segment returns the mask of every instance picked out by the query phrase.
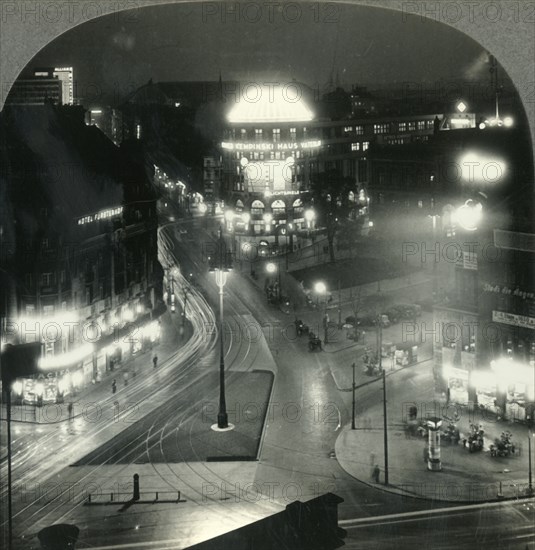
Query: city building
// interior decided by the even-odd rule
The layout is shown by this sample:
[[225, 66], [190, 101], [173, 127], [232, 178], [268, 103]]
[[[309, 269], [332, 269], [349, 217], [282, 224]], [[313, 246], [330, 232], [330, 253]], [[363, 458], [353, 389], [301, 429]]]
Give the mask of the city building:
[[[84, 125], [83, 111], [75, 118], [69, 106], [9, 107], [2, 112], [3, 171], [1, 184], [8, 203], [5, 223], [10, 242], [4, 242], [2, 315], [4, 319], [3, 344], [42, 341], [43, 351], [40, 366], [43, 374], [18, 380], [14, 387], [17, 400], [34, 403], [60, 400], [92, 382], [99, 381], [104, 371], [151, 345], [158, 336], [157, 316], [162, 294], [162, 272], [157, 259], [157, 227], [156, 198], [143, 168], [127, 150], [117, 148], [98, 129]], [[135, 322], [136, 337], [129, 337]]]
[[56, 77], [37, 76], [17, 79], [13, 84], [6, 99], [6, 106], [29, 105], [42, 105], [49, 103], [56, 105], [61, 105], [63, 101], [62, 96], [63, 91], [62, 82]]
[[278, 237], [312, 229], [314, 221], [305, 214], [306, 200], [305, 195], [310, 190], [311, 176], [316, 170], [316, 159], [321, 143], [310, 126], [314, 115], [302, 98], [298, 97], [291, 101], [284, 97], [284, 89], [266, 90], [262, 89], [254, 103], [243, 98], [228, 111], [227, 124], [221, 145], [223, 160], [222, 180], [222, 196], [226, 203], [225, 217], [227, 230], [238, 234], [247, 235], [247, 241], [261, 241], [268, 244], [280, 241]]
[[60, 80], [62, 89], [62, 105], [75, 105], [74, 91], [73, 68], [71, 67], [56, 67], [54, 68], [36, 68], [34, 71], [34, 77], [57, 78]]
[[434, 306], [434, 341], [435, 377], [438, 389], [449, 393], [451, 402], [478, 408], [511, 421], [533, 422], [535, 407], [535, 277], [534, 269], [535, 249], [535, 234], [495, 229], [488, 240], [483, 233], [471, 238], [471, 251], [465, 244], [454, 267], [454, 287], [443, 302]]

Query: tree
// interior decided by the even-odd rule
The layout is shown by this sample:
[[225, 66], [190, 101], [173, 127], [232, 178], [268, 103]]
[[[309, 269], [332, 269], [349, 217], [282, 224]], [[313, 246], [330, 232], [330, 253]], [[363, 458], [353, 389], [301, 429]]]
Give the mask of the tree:
[[331, 169], [318, 174], [311, 182], [311, 193], [316, 211], [319, 224], [325, 226], [329, 250], [330, 263], [335, 263], [334, 241], [337, 230], [340, 226], [340, 221], [349, 215], [349, 191], [354, 189], [355, 184], [352, 178], [343, 176], [339, 170]]

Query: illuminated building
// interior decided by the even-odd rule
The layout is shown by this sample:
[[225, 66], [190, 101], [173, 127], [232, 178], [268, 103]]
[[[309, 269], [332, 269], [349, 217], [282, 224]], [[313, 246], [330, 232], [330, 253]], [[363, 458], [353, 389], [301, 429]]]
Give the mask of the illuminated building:
[[73, 67], [57, 67], [53, 68], [40, 68], [34, 70], [34, 77], [56, 78], [61, 82], [62, 94], [62, 105], [74, 105], [74, 92], [73, 71]]
[[[2, 192], [6, 199], [4, 240], [10, 244], [3, 258], [1, 311], [4, 319], [3, 342], [17, 344], [37, 341], [43, 343], [42, 373], [36, 377], [17, 380], [16, 399], [31, 403], [59, 400], [100, 378], [116, 362], [140, 351], [158, 336], [150, 318], [161, 301], [161, 269], [157, 260], [157, 222], [154, 194], [143, 170], [126, 150], [116, 148], [97, 128], [85, 126], [81, 117], [73, 119], [63, 109], [47, 106], [41, 109], [17, 108], [17, 116], [2, 119], [6, 141], [14, 145], [3, 151], [7, 177], [2, 180]], [[134, 338], [128, 339], [128, 325], [132, 321], [144, 329]], [[51, 167], [58, 166], [60, 161], [70, 169], [52, 172]], [[90, 158], [79, 155], [82, 148], [95, 156]], [[24, 130], [30, 125], [32, 129], [31, 136]]]
[[262, 88], [256, 101], [248, 101], [244, 98], [233, 106], [227, 116], [228, 124], [221, 146], [223, 157], [223, 190], [227, 208], [225, 214], [227, 229], [236, 233], [260, 237], [267, 242], [278, 242], [278, 236], [306, 229], [308, 225], [304, 215], [305, 206], [305, 194], [310, 188], [310, 177], [315, 168], [315, 161], [321, 142], [311, 130], [310, 126], [314, 116], [303, 99], [292, 96], [292, 100], [284, 96], [284, 88]]

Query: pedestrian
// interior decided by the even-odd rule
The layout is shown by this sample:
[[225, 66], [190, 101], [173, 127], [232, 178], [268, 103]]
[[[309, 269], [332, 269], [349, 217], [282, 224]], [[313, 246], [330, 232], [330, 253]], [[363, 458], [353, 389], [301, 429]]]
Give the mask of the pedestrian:
[[73, 406], [72, 402], [69, 402], [68, 407], [68, 411], [69, 421], [72, 421], [73, 419]]
[[376, 483], [379, 483], [380, 469], [378, 465], [375, 465], [373, 472], [373, 478]]
[[128, 373], [126, 370], [123, 374], [124, 386], [127, 386], [128, 384]]
[[116, 379], [113, 379], [111, 387], [112, 387], [112, 394], [115, 394], [116, 392], [116, 388], [117, 384], [116, 383]]
[[427, 463], [429, 459], [429, 453], [428, 446], [426, 445], [424, 445], [423, 454], [423, 459], [425, 463]]
[[156, 354], [153, 358], [153, 367], [156, 368], [157, 368], [158, 360], [158, 358]]
[[451, 393], [449, 386], [447, 389], [446, 398], [446, 405], [448, 405], [450, 401]]

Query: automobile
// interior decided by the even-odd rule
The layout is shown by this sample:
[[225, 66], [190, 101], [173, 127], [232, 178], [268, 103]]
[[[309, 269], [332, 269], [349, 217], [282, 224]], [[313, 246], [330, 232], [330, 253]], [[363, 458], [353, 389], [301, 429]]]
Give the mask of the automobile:
[[[370, 314], [365, 315], [357, 317], [357, 324], [363, 326], [373, 326], [377, 325], [378, 316]], [[391, 322], [389, 318], [386, 314], [381, 314], [380, 318], [381, 324], [383, 328], [390, 326]]]
[[421, 316], [422, 312], [421, 306], [417, 304], [400, 304], [395, 306], [401, 313], [401, 317], [404, 319], [413, 319], [417, 317]]
[[397, 306], [390, 306], [384, 313], [383, 311], [383, 315], [386, 315], [391, 323], [394, 324], [398, 323], [403, 317], [403, 311]]
[[181, 227], [180, 229], [179, 227], [179, 233], [180, 235], [184, 235], [188, 233], [187, 229]]

